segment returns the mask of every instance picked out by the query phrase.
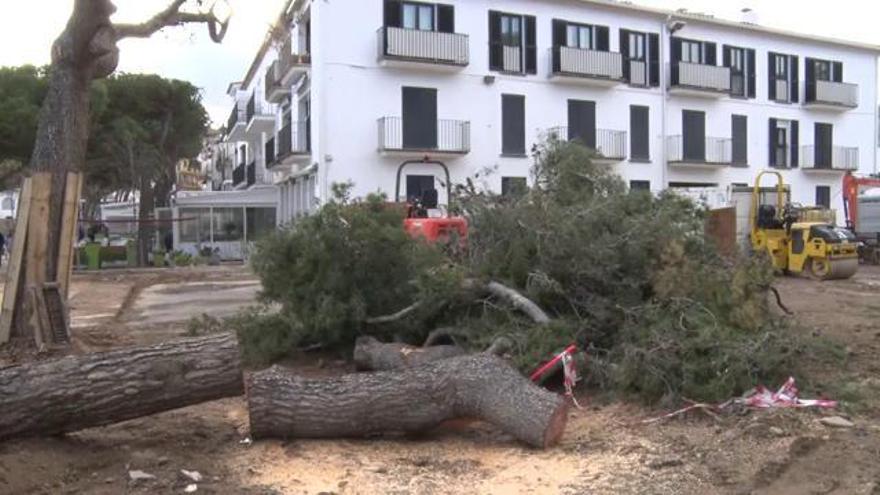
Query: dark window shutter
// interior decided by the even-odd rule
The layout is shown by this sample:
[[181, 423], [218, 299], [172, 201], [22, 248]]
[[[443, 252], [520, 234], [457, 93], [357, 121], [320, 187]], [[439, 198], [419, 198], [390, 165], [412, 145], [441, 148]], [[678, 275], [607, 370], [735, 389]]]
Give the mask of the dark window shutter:
[[503, 70], [503, 49], [501, 41], [500, 13], [490, 10], [488, 19], [489, 25], [489, 70]]
[[843, 82], [842, 74], [843, 76], [843, 66], [842, 62], [832, 62], [833, 75], [832, 80], [835, 82]]
[[771, 101], [776, 99], [775, 70], [775, 66], [776, 54], [771, 52], [768, 55], [768, 97]]
[[791, 123], [791, 164], [792, 168], [797, 168], [799, 164], [799, 128], [798, 121], [794, 120]]
[[609, 35], [609, 28], [606, 26], [595, 26], [596, 33], [597, 49], [599, 51], [606, 51], [606, 52], [610, 50]]
[[454, 6], [448, 5], [441, 5], [437, 4], [437, 28], [439, 32], [450, 33], [455, 33]]
[[805, 58], [805, 102], [811, 102], [815, 100], [816, 80], [815, 69], [816, 61], [811, 58]]
[[754, 49], [749, 49], [746, 52], [746, 56], [747, 67], [746, 69], [747, 75], [748, 93], [747, 91], [748, 98], [756, 98], [756, 53]]
[[591, 101], [575, 100], [568, 100], [568, 140], [576, 140], [587, 147], [595, 149], [596, 145], [596, 119], [595, 102]]
[[659, 35], [655, 33], [651, 33], [648, 37], [649, 43], [649, 79], [651, 87], [658, 87], [660, 83], [659, 45]]
[[384, 5], [384, 17], [385, 27], [402, 27], [401, 12], [401, 0], [385, 0]]
[[623, 72], [624, 80], [630, 82], [629, 45], [629, 31], [624, 29], [619, 29], [619, 50], [622, 56], [623, 62]]
[[682, 139], [683, 159], [691, 161], [704, 162], [706, 158], [705, 112], [700, 111], [682, 110], [682, 122], [683, 134]]
[[777, 166], [776, 159], [775, 147], [777, 130], [777, 119], [773, 118], [769, 118], [769, 154], [768, 165], [772, 167]]
[[797, 56], [790, 56], [791, 89], [791, 102], [799, 102], [799, 60]]
[[567, 39], [566, 33], [567, 29], [567, 24], [565, 21], [554, 19], [552, 22], [552, 40], [553, 44], [552, 55], [553, 71], [558, 73], [561, 69], [560, 54], [560, 47], [565, 46]]
[[722, 57], [722, 65], [725, 67], [730, 67], [731, 61], [731, 47], [725, 45], [722, 49], [723, 50]]
[[747, 121], [747, 117], [743, 115], [732, 115], [732, 163], [735, 165], [748, 165], [748, 144]]
[[525, 97], [521, 95], [502, 95], [502, 154], [525, 155]]
[[650, 156], [649, 123], [649, 107], [632, 105], [630, 108], [630, 159], [648, 160]]
[[816, 200], [815, 204], [818, 206], [823, 206], [826, 208], [830, 208], [830, 186], [816, 186]]
[[670, 59], [673, 64], [678, 63], [681, 59], [681, 54], [682, 44], [681, 39], [672, 36], [671, 41], [671, 46]]
[[704, 62], [707, 65], [717, 65], [717, 47], [715, 43], [709, 42], [704, 42], [705, 57]]
[[533, 16], [524, 16], [525, 32], [525, 72], [531, 74], [537, 74], [537, 57], [536, 34], [536, 18]]

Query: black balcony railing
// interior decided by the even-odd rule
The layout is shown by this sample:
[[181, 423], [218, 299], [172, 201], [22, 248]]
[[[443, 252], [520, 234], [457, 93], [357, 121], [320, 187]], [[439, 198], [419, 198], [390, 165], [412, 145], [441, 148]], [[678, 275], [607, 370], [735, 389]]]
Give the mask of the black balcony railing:
[[232, 177], [233, 187], [237, 186], [245, 181], [245, 164], [241, 163], [233, 171]]
[[273, 61], [267, 69], [264, 78], [264, 87], [267, 94], [273, 89], [279, 86], [278, 69], [278, 61]]
[[444, 119], [434, 121], [416, 122], [407, 124], [401, 117], [383, 117], [378, 119], [379, 133], [379, 150], [384, 151], [428, 151], [462, 154], [470, 152], [470, 122]]
[[806, 170], [824, 170], [847, 171], [857, 171], [859, 167], [859, 147], [853, 147], [833, 146], [829, 147], [818, 147], [811, 145], [801, 147], [801, 152], [802, 168]]
[[856, 108], [859, 102], [858, 95], [858, 85], [849, 83], [815, 80], [817, 81], [806, 81], [805, 86], [805, 102], [808, 104], [822, 104], [838, 106], [848, 108]]
[[256, 94], [254, 91], [248, 101], [246, 109], [246, 119], [249, 123], [253, 118], [256, 112]]
[[620, 53], [605, 51], [590, 50], [561, 46], [551, 48], [554, 75], [565, 75], [621, 81], [623, 80], [623, 58]]
[[572, 141], [576, 140], [582, 144], [595, 150], [599, 158], [623, 160], [627, 158], [627, 133], [622, 131], [603, 129], [596, 129], [594, 136], [578, 136], [575, 131], [567, 127], [561, 126], [550, 129], [547, 133], [549, 137], [564, 141]]
[[383, 27], [378, 30], [378, 40], [379, 56], [384, 59], [388, 58], [449, 65], [466, 66], [469, 62], [469, 39], [467, 35], [462, 34], [399, 28], [395, 27]]
[[253, 161], [247, 166], [246, 173], [247, 185], [250, 186], [256, 184], [256, 163], [257, 162]]
[[305, 155], [311, 153], [310, 138], [309, 121], [294, 121], [292, 122], [288, 120], [279, 132], [277, 136], [278, 150], [276, 157], [278, 162], [292, 155]]
[[227, 135], [232, 132], [232, 131], [237, 124], [242, 124], [246, 123], [245, 118], [244, 112], [242, 110], [240, 103], [236, 102], [234, 105], [230, 115], [227, 122], [227, 127], [226, 131]]
[[671, 86], [675, 88], [681, 88], [701, 90], [722, 93], [730, 93], [731, 89], [731, 77], [729, 68], [711, 65], [682, 62], [673, 62], [671, 65]]
[[707, 137], [703, 139], [687, 139], [680, 135], [667, 137], [667, 157], [669, 162], [686, 163], [727, 165], [732, 163], [732, 140], [728, 138]]
[[273, 137], [268, 140], [265, 145], [264, 150], [265, 158], [265, 162], [268, 166], [268, 164], [274, 163], [276, 155], [275, 144], [275, 138]]

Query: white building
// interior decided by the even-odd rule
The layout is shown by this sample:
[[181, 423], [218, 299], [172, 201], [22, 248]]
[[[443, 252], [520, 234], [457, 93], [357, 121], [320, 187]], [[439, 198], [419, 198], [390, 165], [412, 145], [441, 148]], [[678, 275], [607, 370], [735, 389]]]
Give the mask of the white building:
[[[228, 125], [227, 140], [236, 145], [236, 188], [267, 182], [278, 185], [278, 223], [284, 224], [329, 199], [332, 183], [353, 181], [356, 196], [382, 190], [393, 198], [399, 165], [406, 160], [432, 159], [446, 163], [455, 183], [493, 166], [496, 172], [483, 178], [487, 187], [499, 191], [529, 176], [531, 146], [549, 133], [581, 140], [600, 151], [604, 162], [633, 186], [658, 191], [673, 187], [716, 203], [729, 201], [730, 186], [750, 184], [761, 169], [778, 168], [792, 187], [792, 200], [806, 204], [824, 203], [841, 211], [841, 177], [848, 169], [864, 174], [877, 172], [877, 47], [767, 28], [748, 22], [733, 22], [698, 14], [667, 11], [604, 0], [448, 0], [438, 4], [397, 0], [289, 1], [274, 32], [256, 56], [244, 81], [229, 88], [236, 103]], [[409, 196], [435, 185], [445, 202], [445, 177], [440, 166], [424, 163], [406, 168], [400, 188]]]

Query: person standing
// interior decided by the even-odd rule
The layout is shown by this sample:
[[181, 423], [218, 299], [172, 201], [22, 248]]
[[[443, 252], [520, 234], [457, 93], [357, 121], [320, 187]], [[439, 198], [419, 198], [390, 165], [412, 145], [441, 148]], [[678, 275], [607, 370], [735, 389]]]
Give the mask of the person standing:
[[4, 236], [2, 232], [0, 232], [0, 266], [2, 266], [2, 262], [4, 255], [5, 257], [6, 249], [6, 237]]

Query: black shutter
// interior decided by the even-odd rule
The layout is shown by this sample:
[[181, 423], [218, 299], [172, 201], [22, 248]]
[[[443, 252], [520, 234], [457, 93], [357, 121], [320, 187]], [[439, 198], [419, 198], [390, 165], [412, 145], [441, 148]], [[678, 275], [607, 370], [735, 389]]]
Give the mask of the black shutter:
[[655, 33], [648, 34], [649, 45], [648, 49], [649, 59], [649, 64], [648, 68], [650, 85], [657, 88], [660, 84], [659, 44], [659, 35]]
[[790, 63], [791, 83], [791, 102], [799, 103], [799, 60], [797, 56], [789, 56]]
[[775, 66], [776, 54], [769, 51], [768, 56], [768, 97], [770, 101], [776, 100], [776, 85]]
[[525, 72], [531, 74], [537, 74], [537, 57], [536, 34], [536, 18], [533, 16], [524, 16], [525, 32]]
[[746, 73], [747, 71], [748, 98], [756, 98], [756, 53], [754, 49], [748, 49], [746, 52], [746, 58], [747, 64]]
[[619, 50], [622, 56], [623, 64], [623, 76], [625, 81], [630, 82], [630, 75], [629, 52], [630, 54], [629, 45], [629, 31], [625, 29], [619, 29]]
[[454, 6], [450, 5], [443, 5], [437, 4], [437, 28], [439, 32], [450, 33], [455, 33]]
[[815, 101], [816, 83], [815, 67], [816, 61], [811, 58], [805, 58], [805, 102], [810, 102]]
[[713, 66], [717, 64], [717, 48], [715, 43], [709, 42], [704, 42], [705, 58], [704, 63], [707, 65], [713, 65]]
[[682, 43], [681, 39], [675, 37], [671, 37], [671, 46], [670, 59], [673, 64], [679, 62], [681, 59], [681, 55]]
[[594, 149], [596, 148], [596, 123], [595, 102], [591, 101], [573, 100], [568, 100], [568, 140], [576, 140], [588, 147]]
[[502, 95], [502, 153], [512, 155], [525, 155], [525, 97], [521, 95]]
[[488, 16], [489, 28], [489, 69], [499, 71], [503, 70], [503, 49], [501, 39], [501, 14], [498, 12], [490, 11]]
[[748, 165], [748, 144], [747, 121], [747, 117], [743, 115], [732, 115], [732, 165]]
[[404, 149], [435, 149], [437, 145], [438, 128], [437, 113], [437, 90], [432, 88], [402, 87], [402, 140]]
[[552, 41], [553, 45], [552, 50], [552, 59], [554, 73], [561, 71], [560, 47], [566, 46], [567, 42], [567, 23], [562, 20], [554, 19], [552, 22]]
[[814, 168], [821, 168], [826, 167], [831, 168], [832, 162], [833, 136], [833, 128], [832, 124], [822, 123], [815, 123], [814, 130]]
[[723, 67], [730, 67], [731, 61], [731, 47], [724, 45], [722, 49], [722, 63]]
[[609, 33], [609, 28], [606, 26], [595, 26], [597, 47], [595, 48], [599, 51], [606, 51], [606, 52], [610, 50]]
[[791, 127], [791, 168], [797, 168], [799, 164], [799, 128], [798, 121], [794, 120], [790, 122]]
[[705, 119], [705, 113], [701, 111], [696, 111], [682, 110], [683, 134], [683, 158], [687, 161], [705, 162], [706, 158]]
[[843, 76], [843, 66], [842, 62], [832, 62], [832, 78], [833, 82], [843, 82], [842, 74]]
[[401, 10], [401, 0], [385, 0], [384, 5], [384, 17], [385, 27], [402, 27]]
[[816, 186], [816, 206], [823, 206], [826, 208], [830, 208], [830, 186]]
[[630, 159], [643, 160], [649, 160], [650, 156], [649, 135], [649, 107], [632, 105], [630, 108]]
[[771, 117], [769, 120], [769, 140], [768, 138], [769, 146], [768, 164], [770, 167], [774, 167], [778, 165], [776, 162], [776, 154], [777, 124], [777, 119]]

